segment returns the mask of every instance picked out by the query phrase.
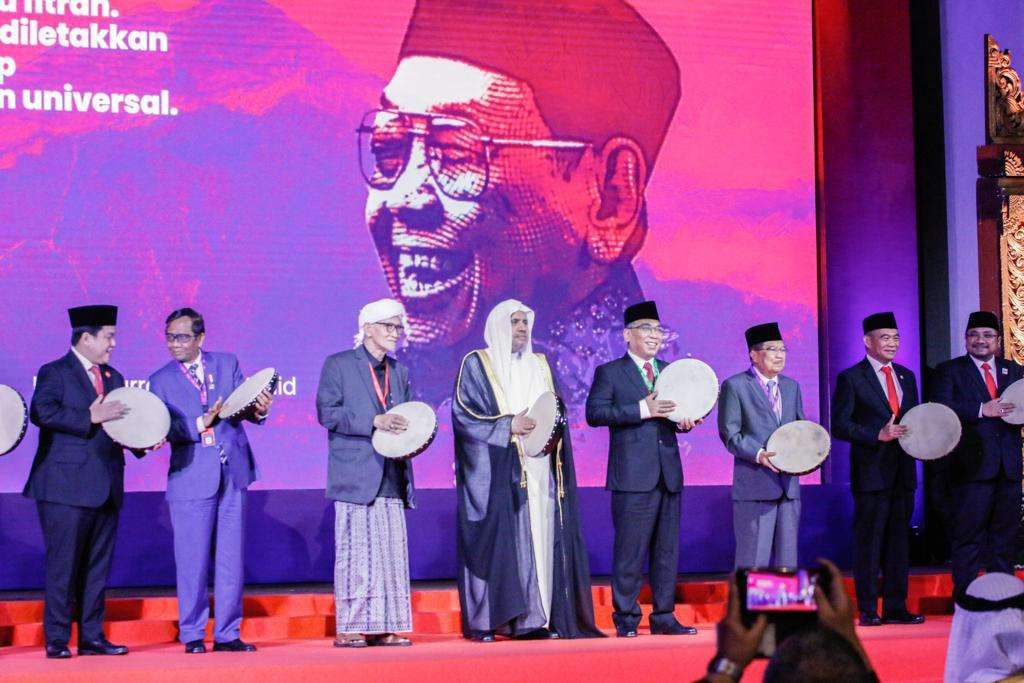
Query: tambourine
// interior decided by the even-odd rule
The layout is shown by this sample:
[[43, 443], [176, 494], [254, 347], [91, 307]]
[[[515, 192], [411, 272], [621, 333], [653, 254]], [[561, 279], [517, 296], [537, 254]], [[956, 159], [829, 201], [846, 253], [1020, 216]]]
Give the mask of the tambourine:
[[520, 436], [524, 453], [531, 457], [538, 457], [552, 450], [562, 434], [566, 424], [566, 413], [564, 404], [560, 398], [552, 392], [544, 392], [536, 400], [528, 411], [527, 416], [535, 421], [535, 428], [527, 435]]
[[908, 432], [898, 438], [900, 445], [907, 454], [919, 460], [934, 460], [943, 457], [952, 451], [960, 441], [962, 430], [960, 420], [952, 409], [942, 403], [926, 402], [913, 407], [904, 415], [899, 424], [908, 427]]
[[435, 411], [427, 404], [416, 400], [397, 404], [385, 413], [401, 415], [407, 420], [408, 425], [405, 431], [396, 433], [378, 429], [374, 431], [371, 440], [374, 450], [382, 456], [391, 459], [411, 459], [427, 449], [437, 434], [438, 424]]
[[20, 443], [25, 435], [29, 419], [28, 411], [25, 401], [17, 391], [9, 386], [0, 384], [0, 457], [14, 450]]
[[219, 413], [220, 419], [229, 419], [239, 415], [254, 407], [258, 396], [264, 392], [272, 393], [275, 389], [279, 380], [279, 376], [274, 367], [269, 367], [261, 370], [244, 380], [228, 397], [223, 403]]
[[764, 450], [777, 454], [768, 460], [774, 466], [782, 472], [795, 475], [809, 474], [819, 468], [830, 452], [831, 441], [829, 433], [820, 425], [808, 420], [798, 420], [781, 426], [774, 431], [768, 440]]
[[111, 439], [123, 446], [131, 449], [142, 450], [154, 447], [165, 439], [170, 429], [171, 421], [169, 412], [164, 402], [157, 395], [138, 387], [122, 387], [105, 394], [104, 402], [120, 402], [128, 408], [129, 412], [120, 418], [103, 422], [102, 426]]
[[684, 419], [697, 420], [707, 416], [715, 406], [719, 393], [719, 384], [717, 376], [711, 367], [699, 359], [685, 358], [671, 363], [660, 372], [654, 387], [658, 394], [658, 399], [671, 401], [676, 404], [674, 411], [665, 417], [670, 420], [678, 423]]

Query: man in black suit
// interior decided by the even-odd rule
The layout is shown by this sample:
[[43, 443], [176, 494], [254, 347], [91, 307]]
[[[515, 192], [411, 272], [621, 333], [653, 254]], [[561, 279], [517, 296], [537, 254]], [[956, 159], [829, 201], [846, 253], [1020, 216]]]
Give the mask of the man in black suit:
[[981, 570], [1013, 573], [1015, 539], [1020, 520], [1021, 506], [1022, 448], [1021, 427], [1007, 423], [1001, 418], [1014, 410], [1024, 409], [998, 398], [1006, 388], [1024, 375], [1024, 368], [1017, 363], [997, 357], [1001, 352], [1000, 325], [995, 313], [979, 311], [970, 314], [965, 337], [967, 354], [940, 364], [936, 369], [934, 400], [950, 407], [958, 414], [963, 430], [959, 446], [948, 456], [953, 501], [956, 507], [952, 514], [952, 566], [955, 593], [961, 594]]
[[70, 658], [69, 642], [73, 615], [78, 619], [78, 655], [124, 655], [128, 648], [110, 643], [103, 634], [105, 588], [123, 494], [124, 457], [122, 448], [114, 443], [102, 428], [101, 423], [123, 417], [129, 410], [122, 402], [102, 400], [107, 393], [124, 385], [123, 376], [107, 364], [115, 344], [116, 307], [100, 305], [73, 308], [68, 311], [72, 328], [71, 349], [65, 356], [40, 367], [31, 404], [31, 420], [40, 430], [38, 447], [23, 494], [36, 500], [46, 549], [44, 630], [47, 658]]
[[[850, 483], [854, 498], [854, 575], [861, 626], [876, 626], [885, 623], [916, 624], [924, 622], [923, 615], [910, 613], [906, 607], [909, 560], [909, 530], [916, 486], [916, 461], [902, 450], [898, 439], [908, 428], [894, 423], [919, 402], [915, 376], [909, 368], [892, 362], [901, 344], [894, 313], [884, 312], [868, 316], [862, 323], [866, 358], [839, 374], [832, 400], [832, 434], [838, 438], [850, 442]], [[883, 575], [883, 617], [877, 614], [879, 569]]]
[[606, 426], [610, 428], [609, 455], [606, 488], [612, 492], [612, 511], [615, 530], [612, 583], [614, 607], [613, 618], [618, 636], [635, 637], [641, 614], [637, 599], [642, 586], [644, 557], [648, 549], [653, 606], [650, 622], [651, 634], [696, 635], [696, 628], [679, 624], [674, 615], [678, 552], [680, 508], [683, 475], [676, 436], [677, 430], [689, 430], [696, 424], [688, 419], [677, 425], [666, 418], [676, 407], [671, 401], [659, 400], [654, 386], [657, 376], [668, 364], [655, 357], [663, 342], [665, 334], [654, 301], [646, 301], [627, 308], [624, 314], [624, 338], [628, 345], [628, 352], [620, 358], [598, 367], [586, 403], [586, 418], [590, 427]]

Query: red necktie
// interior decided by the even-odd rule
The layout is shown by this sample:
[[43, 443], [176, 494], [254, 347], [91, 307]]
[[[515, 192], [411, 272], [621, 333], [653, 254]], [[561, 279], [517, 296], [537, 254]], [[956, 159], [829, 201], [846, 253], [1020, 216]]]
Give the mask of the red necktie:
[[94, 364], [89, 370], [94, 388], [98, 396], [102, 396], [104, 393], [104, 388], [99, 367]]
[[648, 384], [653, 385], [654, 381], [654, 375], [652, 366], [650, 362], [645, 362], [643, 368], [645, 372]]
[[997, 396], [997, 385], [991, 373], [989, 364], [987, 362], [981, 364], [982, 370], [983, 368], [985, 382], [991, 399], [995, 399]]
[[892, 373], [892, 366], [884, 366], [881, 368], [885, 376], [888, 401], [891, 410], [894, 415], [898, 415], [900, 406], [900, 403]]

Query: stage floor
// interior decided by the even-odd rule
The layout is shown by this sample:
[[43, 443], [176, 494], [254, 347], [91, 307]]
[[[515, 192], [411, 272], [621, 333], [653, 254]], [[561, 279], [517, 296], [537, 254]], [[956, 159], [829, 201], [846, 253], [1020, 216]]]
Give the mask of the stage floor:
[[[203, 655], [186, 655], [179, 644], [138, 646], [126, 657], [93, 657], [56, 661], [46, 660], [40, 647], [0, 648], [0, 681], [116, 683], [122, 681], [174, 681], [224, 680], [233, 674], [246, 681], [319, 680], [400, 681], [521, 681], [531, 683], [552, 680], [570, 681], [657, 680], [691, 681], [700, 677], [715, 648], [714, 626], [703, 625], [696, 636], [651, 636], [643, 634], [634, 640], [613, 638], [566, 641], [473, 643], [451, 635], [417, 636], [413, 648], [334, 649], [329, 638], [259, 642], [259, 652], [243, 654], [209, 652]], [[941, 680], [951, 616], [933, 616], [920, 626], [882, 626], [859, 631], [882, 682], [932, 682]], [[765, 662], [754, 662], [742, 680], [760, 681]]]

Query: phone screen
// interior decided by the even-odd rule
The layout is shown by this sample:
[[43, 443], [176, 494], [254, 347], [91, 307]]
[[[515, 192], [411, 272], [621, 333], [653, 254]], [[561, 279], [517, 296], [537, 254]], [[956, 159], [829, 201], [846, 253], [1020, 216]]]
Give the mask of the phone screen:
[[802, 569], [795, 572], [789, 573], [751, 570], [747, 574], [746, 607], [749, 612], [814, 612], [818, 608], [813, 596], [814, 588], [817, 582], [817, 575]]

